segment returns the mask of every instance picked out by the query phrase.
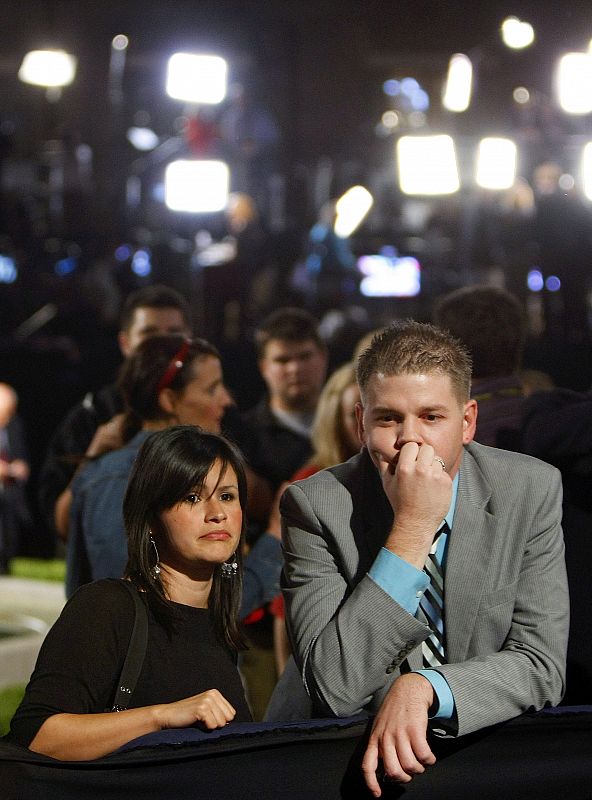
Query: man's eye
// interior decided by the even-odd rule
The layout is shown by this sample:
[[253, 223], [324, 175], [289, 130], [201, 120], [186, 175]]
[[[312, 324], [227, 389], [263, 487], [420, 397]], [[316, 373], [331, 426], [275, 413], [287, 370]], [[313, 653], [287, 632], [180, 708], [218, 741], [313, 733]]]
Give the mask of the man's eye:
[[439, 420], [439, 416], [435, 414], [426, 414], [424, 418], [428, 421], [432, 422], [437, 420], [438, 418]]

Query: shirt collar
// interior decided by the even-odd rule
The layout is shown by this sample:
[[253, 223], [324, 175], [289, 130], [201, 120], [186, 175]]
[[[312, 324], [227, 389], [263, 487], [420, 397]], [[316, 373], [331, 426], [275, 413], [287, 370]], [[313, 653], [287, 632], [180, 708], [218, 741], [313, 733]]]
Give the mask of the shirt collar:
[[459, 471], [458, 471], [453, 480], [451, 503], [450, 504], [449, 509], [443, 521], [444, 524], [445, 522], [448, 526], [448, 530], [452, 530], [453, 520], [456, 506], [458, 490], [459, 478]]

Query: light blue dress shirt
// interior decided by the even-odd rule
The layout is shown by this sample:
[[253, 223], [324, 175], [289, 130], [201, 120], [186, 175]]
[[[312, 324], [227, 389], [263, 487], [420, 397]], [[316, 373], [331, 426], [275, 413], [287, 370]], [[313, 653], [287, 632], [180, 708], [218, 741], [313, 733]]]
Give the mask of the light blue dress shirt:
[[[430, 580], [425, 572], [416, 568], [387, 549], [382, 547], [368, 573], [377, 584], [411, 615], [415, 616], [418, 610], [420, 599], [430, 584]], [[430, 681], [438, 700], [438, 708], [433, 719], [451, 719], [454, 713], [455, 707], [453, 694], [444, 676], [435, 669], [424, 669], [416, 671]], [[458, 490], [459, 472], [453, 480], [452, 496], [450, 506], [442, 524], [447, 523], [439, 537], [435, 556], [445, 572], [445, 566], [449, 534], [452, 528]]]

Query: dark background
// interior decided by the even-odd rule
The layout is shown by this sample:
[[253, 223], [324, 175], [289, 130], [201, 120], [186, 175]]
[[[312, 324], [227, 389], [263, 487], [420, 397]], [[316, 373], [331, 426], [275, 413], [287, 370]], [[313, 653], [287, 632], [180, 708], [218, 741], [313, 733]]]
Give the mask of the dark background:
[[[560, 196], [534, 232], [529, 221], [501, 216], [495, 203], [465, 188], [455, 197], [418, 204], [432, 226], [418, 231], [406, 221], [415, 206], [396, 189], [394, 146], [399, 133], [446, 132], [455, 137], [463, 180], [470, 172], [475, 144], [482, 135], [511, 135], [520, 151], [519, 174], [531, 183], [536, 166], [551, 159], [576, 178], [581, 148], [592, 134], [591, 117], [571, 117], [558, 110], [553, 83], [555, 62], [566, 50], [585, 50], [592, 36], [592, 6], [587, 2], [462, 2], [319, 0], [314, 2], [212, 1], [76, 2], [72, 0], [5, 0], [0, 7], [0, 254], [15, 259], [19, 275], [13, 283], [0, 283], [0, 378], [16, 386], [29, 436], [33, 469], [31, 492], [46, 442], [67, 409], [85, 393], [112, 379], [120, 359], [115, 338], [120, 301], [132, 289], [156, 280], [173, 286], [190, 298], [198, 330], [221, 347], [227, 380], [241, 407], [252, 404], [261, 390], [249, 338], [258, 316], [278, 304], [304, 302], [289, 280], [322, 203], [358, 182], [372, 188], [376, 206], [352, 242], [355, 255], [375, 252], [385, 244], [418, 256], [424, 269], [422, 295], [415, 301], [368, 302], [352, 297], [358, 313], [346, 323], [352, 336], [395, 315], [429, 319], [434, 298], [458, 285], [499, 277], [535, 309], [547, 313], [546, 326], [532, 328], [527, 365], [547, 370], [558, 384], [586, 390], [592, 381], [587, 325], [570, 337], [553, 323], [554, 304], [561, 307], [561, 298], [528, 296], [523, 277], [551, 252], [560, 269], [577, 262], [583, 294], [587, 289], [590, 208], [577, 191]], [[195, 233], [202, 228], [219, 240], [226, 232], [223, 214], [196, 218], [167, 212], [157, 195], [166, 161], [188, 150], [180, 119], [188, 110], [165, 95], [166, 59], [177, 50], [216, 53], [229, 61], [229, 85], [241, 84], [252, 106], [273, 126], [273, 138], [250, 163], [252, 185], [232, 185], [256, 196], [270, 244], [271, 294], [231, 337], [204, 324], [221, 316], [224, 281], [209, 281], [192, 271], [190, 261]], [[47, 46], [63, 48], [78, 57], [77, 79], [56, 99], [50, 100], [43, 89], [21, 83], [16, 74], [26, 51]], [[469, 53], [476, 67], [473, 102], [468, 113], [454, 116], [442, 109], [440, 98], [449, 58], [455, 52]], [[385, 79], [413, 76], [430, 96], [430, 106], [420, 127], [381, 90]], [[509, 13], [530, 22], [535, 27], [536, 43], [526, 51], [510, 51], [502, 45], [498, 27]], [[113, 255], [122, 243], [151, 250], [152, 274], [140, 278]], [[160, 150], [143, 156], [128, 143], [125, 132], [134, 124], [147, 124], [160, 138]], [[121, 82], [109, 85], [110, 42], [117, 33], [130, 37]], [[379, 127], [382, 114], [391, 107], [400, 111], [401, 126], [389, 134]], [[135, 206], [126, 200], [130, 176], [140, 176], [143, 200]], [[529, 89], [532, 101], [524, 108], [512, 101], [512, 90], [521, 84]], [[243, 154], [215, 141], [214, 152], [232, 157], [241, 174]], [[80, 151], [92, 158], [84, 176], [73, 166]], [[231, 98], [209, 114], [216, 124], [232, 104]], [[271, 201], [269, 178], [279, 179], [279, 200]], [[46, 324], [30, 322], [40, 308], [49, 311]], [[60, 273], [56, 264], [71, 258], [75, 269]]]

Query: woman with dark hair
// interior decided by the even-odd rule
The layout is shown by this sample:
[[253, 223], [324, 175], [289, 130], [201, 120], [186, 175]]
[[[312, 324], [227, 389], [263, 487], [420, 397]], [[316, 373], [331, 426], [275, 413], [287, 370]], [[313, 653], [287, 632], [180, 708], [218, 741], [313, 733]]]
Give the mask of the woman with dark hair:
[[[242, 645], [237, 619], [241, 585], [241, 548], [245, 524], [246, 486], [242, 457], [230, 442], [219, 436], [202, 432], [194, 426], [174, 426], [149, 436], [140, 449], [123, 503], [129, 554], [125, 579], [105, 579], [83, 586], [69, 601], [45, 640], [23, 701], [12, 720], [10, 738], [36, 752], [62, 760], [87, 760], [107, 755], [137, 736], [167, 728], [184, 728], [198, 723], [210, 730], [235, 721], [251, 720], [236, 664], [237, 651]], [[148, 640], [139, 677], [125, 713], [113, 713], [116, 693], [134, 626], [134, 603], [129, 588], [138, 593], [148, 617]]]
[[83, 583], [106, 577], [121, 577], [127, 558], [126, 539], [122, 513], [123, 499], [132, 465], [143, 442], [152, 432], [177, 424], [194, 424], [206, 431], [219, 433], [223, 414], [232, 401], [223, 383], [221, 362], [217, 350], [203, 339], [188, 340], [179, 335], [150, 337], [140, 344], [123, 365], [119, 378], [119, 386], [125, 402], [125, 414], [123, 422], [124, 447], [89, 461], [75, 477], [70, 488], [69, 531], [66, 588], [68, 598]]

